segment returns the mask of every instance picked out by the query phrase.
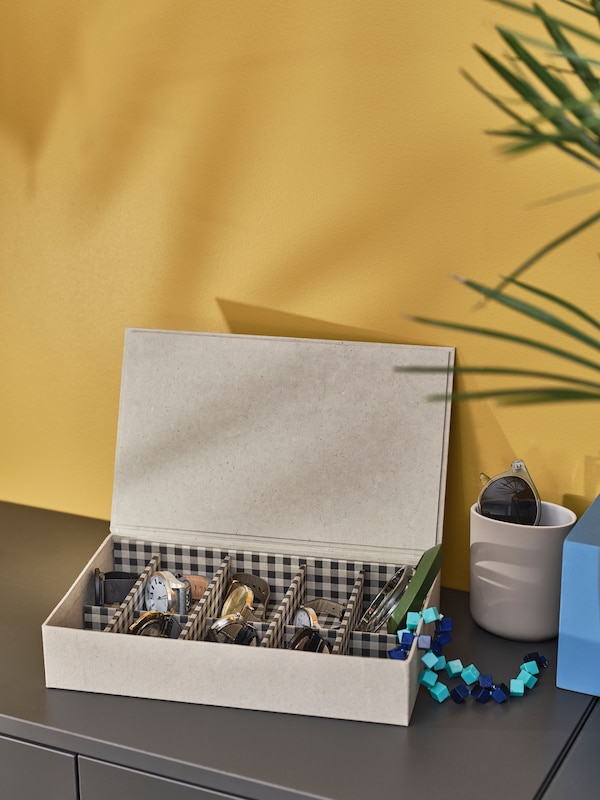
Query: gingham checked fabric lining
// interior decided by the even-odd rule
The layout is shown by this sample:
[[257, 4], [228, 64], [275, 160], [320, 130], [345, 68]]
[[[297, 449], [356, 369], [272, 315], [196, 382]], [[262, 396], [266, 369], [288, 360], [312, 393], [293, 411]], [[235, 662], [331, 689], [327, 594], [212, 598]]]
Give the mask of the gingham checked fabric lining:
[[232, 573], [230, 556], [226, 556], [207, 588], [203, 596], [191, 614], [179, 638], [189, 640], [201, 640], [205, 638], [208, 620], [216, 618], [223, 601], [225, 590], [229, 582], [229, 577]]
[[323, 636], [329, 640], [334, 654], [384, 658], [396, 642], [396, 637], [383, 633], [365, 633], [356, 631], [364, 604], [371, 601], [398, 569], [395, 565], [351, 562], [245, 551], [228, 552], [217, 548], [198, 548], [133, 540], [117, 539], [114, 543], [114, 569], [140, 572], [140, 576], [119, 609], [85, 605], [84, 611], [84, 627], [111, 632], [125, 632], [143, 609], [143, 589], [148, 576], [158, 569], [166, 569], [178, 574], [205, 574], [210, 580], [207, 590], [188, 615], [180, 619], [183, 626], [180, 638], [190, 640], [204, 640], [209, 624], [218, 617], [233, 572], [248, 572], [259, 575], [270, 584], [271, 594], [266, 623], [253, 623], [259, 633], [261, 647], [283, 648], [296, 630], [291, 623], [299, 606], [311, 599], [322, 597], [344, 604], [345, 609], [341, 622], [324, 617], [319, 619]]
[[398, 640], [396, 636], [385, 633], [385, 631], [376, 633], [369, 633], [357, 631], [351, 631], [349, 636], [348, 649], [348, 655], [373, 658], [387, 658], [389, 650], [398, 644]]
[[365, 573], [362, 569], [358, 575], [353, 588], [344, 613], [339, 630], [338, 630], [333, 648], [331, 653], [344, 655], [348, 653], [349, 649], [349, 639], [351, 631], [357, 627], [361, 615], [363, 594], [364, 594], [364, 579]]
[[84, 608], [84, 628], [99, 631], [103, 630], [110, 621], [116, 610], [115, 608], [103, 606], [85, 605]]
[[159, 567], [160, 563], [160, 556], [157, 555], [150, 558], [145, 568], [125, 599], [121, 604], [104, 630], [105, 632], [118, 633], [125, 633], [134, 621], [136, 614], [143, 606], [143, 602], [142, 598], [146, 581]]
[[301, 603], [299, 599], [303, 596], [306, 580], [306, 565], [301, 565], [298, 571], [294, 576], [288, 589], [282, 601], [274, 615], [273, 620], [261, 642], [262, 647], [281, 648], [285, 647], [286, 627], [292, 623], [292, 616]]

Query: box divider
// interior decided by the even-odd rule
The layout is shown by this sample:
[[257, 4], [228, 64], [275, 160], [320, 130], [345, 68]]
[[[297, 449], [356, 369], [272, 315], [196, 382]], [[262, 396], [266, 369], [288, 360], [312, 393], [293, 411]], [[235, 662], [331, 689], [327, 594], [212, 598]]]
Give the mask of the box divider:
[[281, 603], [277, 609], [266, 633], [261, 642], [261, 647], [278, 648], [285, 648], [286, 644], [284, 638], [286, 625], [291, 625], [294, 614], [300, 604], [305, 592], [306, 574], [306, 565], [303, 564], [293, 579]]
[[228, 554], [223, 560], [201, 599], [193, 610], [179, 638], [185, 640], [199, 641], [204, 639], [207, 620], [213, 618], [219, 618], [232, 571], [232, 557]]

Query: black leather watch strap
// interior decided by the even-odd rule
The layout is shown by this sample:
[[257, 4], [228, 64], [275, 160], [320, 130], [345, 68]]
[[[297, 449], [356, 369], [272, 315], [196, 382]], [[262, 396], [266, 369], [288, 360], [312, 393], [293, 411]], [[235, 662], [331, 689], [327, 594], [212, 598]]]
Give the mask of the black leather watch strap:
[[104, 573], [100, 570], [96, 568], [95, 573], [95, 605], [119, 605], [125, 598], [139, 577], [139, 573], [133, 573], [118, 571], [112, 571]]
[[309, 652], [330, 654], [331, 650], [329, 644], [320, 634], [317, 630], [307, 627], [303, 627], [295, 633], [288, 645], [288, 649]]

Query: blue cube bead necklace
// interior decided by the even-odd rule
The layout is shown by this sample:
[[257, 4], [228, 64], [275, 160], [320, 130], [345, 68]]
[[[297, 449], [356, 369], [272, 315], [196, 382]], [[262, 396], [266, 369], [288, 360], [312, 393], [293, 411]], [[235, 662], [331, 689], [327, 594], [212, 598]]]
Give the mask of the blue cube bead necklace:
[[[436, 607], [429, 607], [420, 612], [413, 612], [407, 616], [406, 628], [397, 632], [399, 645], [388, 651], [389, 658], [400, 660], [406, 660], [415, 641], [418, 649], [425, 652], [421, 657], [423, 668], [419, 676], [419, 683], [427, 689], [433, 699], [440, 703], [450, 698], [457, 704], [462, 704], [470, 697], [481, 704], [485, 704], [491, 700], [497, 703], [503, 703], [514, 697], [520, 697], [535, 686], [539, 678], [540, 670], [548, 666], [546, 657], [535, 652], [525, 654], [516, 677], [509, 680], [509, 684], [495, 682], [491, 674], [482, 674], [473, 663], [465, 667], [460, 659], [453, 659], [448, 662], [442, 652], [444, 646], [451, 642], [452, 620], [440, 614]], [[435, 631], [434, 635], [417, 634], [417, 629], [422, 619], [426, 623], [435, 622]], [[443, 670], [449, 678], [459, 678], [460, 682], [451, 689], [443, 682], [439, 680], [439, 675]]]

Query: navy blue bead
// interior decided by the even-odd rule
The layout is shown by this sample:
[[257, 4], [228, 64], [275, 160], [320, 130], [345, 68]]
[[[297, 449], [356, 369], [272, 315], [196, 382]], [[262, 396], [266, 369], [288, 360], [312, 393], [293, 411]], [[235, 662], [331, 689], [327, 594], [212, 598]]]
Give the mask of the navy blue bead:
[[463, 683], [459, 684], [450, 691], [450, 695], [454, 702], [458, 704], [463, 703], [470, 693], [468, 687]]
[[435, 655], [440, 656], [442, 655], [443, 647], [443, 645], [436, 639], [438, 638], [433, 638], [431, 644], [431, 650]]
[[509, 699], [510, 695], [510, 690], [503, 682], [494, 686], [491, 693], [491, 697], [498, 703], [502, 703]]
[[489, 688], [484, 687], [477, 685], [472, 689], [471, 693], [477, 702], [486, 703], [490, 700], [490, 692]]
[[548, 661], [545, 656], [541, 655], [537, 652], [533, 652], [525, 655], [523, 659], [524, 662], [531, 661], [535, 661], [540, 668], [546, 668], [548, 665]]

